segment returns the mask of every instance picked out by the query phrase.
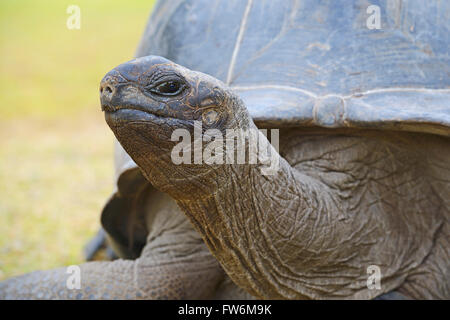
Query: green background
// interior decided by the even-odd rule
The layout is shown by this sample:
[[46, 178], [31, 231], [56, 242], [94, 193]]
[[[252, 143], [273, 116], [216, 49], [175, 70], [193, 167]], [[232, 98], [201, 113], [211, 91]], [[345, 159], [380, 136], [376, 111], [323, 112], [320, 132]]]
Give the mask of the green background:
[[[0, 279], [39, 269], [44, 269], [83, 262], [82, 248], [99, 227], [100, 212], [113, 187], [113, 136], [103, 119], [100, 109], [98, 89], [100, 80], [106, 72], [122, 62], [132, 59], [154, 1], [132, 0], [117, 1], [87, 0], [82, 1], [0, 0]], [[81, 30], [69, 30], [65, 24], [70, 15], [66, 12], [69, 5], [78, 5], [81, 11]]]

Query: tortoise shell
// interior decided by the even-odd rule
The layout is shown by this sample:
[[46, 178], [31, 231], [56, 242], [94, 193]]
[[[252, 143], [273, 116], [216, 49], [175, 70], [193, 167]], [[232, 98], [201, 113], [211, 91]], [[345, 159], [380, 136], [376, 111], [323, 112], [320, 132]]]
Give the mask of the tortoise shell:
[[[148, 24], [136, 56], [159, 55], [185, 67], [211, 75], [225, 82], [243, 99], [258, 127], [303, 126], [373, 128], [427, 132], [449, 136], [450, 128], [450, 3], [446, 1], [364, 1], [269, 0], [223, 1], [200, 0], [192, 1], [170, 0], [158, 2]], [[379, 6], [380, 29], [369, 29], [368, 22], [375, 13], [369, 14], [368, 8], [372, 3]]]

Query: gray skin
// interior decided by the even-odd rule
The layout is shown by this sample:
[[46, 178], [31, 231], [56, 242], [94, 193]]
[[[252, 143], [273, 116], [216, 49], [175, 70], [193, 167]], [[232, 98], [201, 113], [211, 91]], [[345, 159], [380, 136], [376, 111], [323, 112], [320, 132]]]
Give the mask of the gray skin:
[[[120, 65], [105, 76], [101, 85], [101, 98], [106, 120], [118, 140], [153, 186], [172, 197], [202, 236], [208, 247], [234, 282], [258, 298], [318, 299], [329, 298], [369, 299], [394, 290], [409, 298], [450, 298], [448, 201], [450, 173], [450, 151], [448, 138], [430, 134], [351, 129], [287, 128], [280, 132], [280, 153], [272, 148], [269, 152], [280, 162], [280, 169], [274, 175], [262, 175], [260, 164], [228, 164], [222, 165], [174, 164], [171, 160], [171, 150], [178, 142], [171, 141], [172, 130], [184, 128], [193, 134], [193, 120], [202, 121], [204, 129], [217, 129], [224, 133], [226, 129], [257, 129], [242, 100], [222, 82], [210, 76], [187, 69], [160, 57], [148, 56]], [[367, 268], [373, 264], [381, 268], [381, 290], [370, 290], [367, 285]], [[218, 115], [213, 122], [209, 118], [212, 109]]]

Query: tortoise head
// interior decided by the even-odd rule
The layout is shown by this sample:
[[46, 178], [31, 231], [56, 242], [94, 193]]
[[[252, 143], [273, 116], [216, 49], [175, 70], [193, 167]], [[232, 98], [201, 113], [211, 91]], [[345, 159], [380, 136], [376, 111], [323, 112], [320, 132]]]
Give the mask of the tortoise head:
[[[148, 56], [133, 60], [118, 66], [105, 75], [100, 86], [101, 106], [108, 124], [123, 147], [138, 165], [149, 180], [163, 191], [177, 190], [192, 187], [198, 189], [205, 185], [204, 181], [195, 180], [195, 177], [206, 176], [205, 171], [211, 171], [211, 166], [191, 163], [176, 164], [171, 156], [174, 148], [179, 142], [179, 138], [173, 139], [175, 129], [183, 129], [193, 138], [200, 124], [203, 133], [209, 129], [216, 129], [225, 135], [226, 129], [246, 129], [252, 122], [246, 108], [240, 99], [220, 81], [208, 75], [190, 70], [161, 57]], [[189, 151], [195, 157], [193, 148]]]

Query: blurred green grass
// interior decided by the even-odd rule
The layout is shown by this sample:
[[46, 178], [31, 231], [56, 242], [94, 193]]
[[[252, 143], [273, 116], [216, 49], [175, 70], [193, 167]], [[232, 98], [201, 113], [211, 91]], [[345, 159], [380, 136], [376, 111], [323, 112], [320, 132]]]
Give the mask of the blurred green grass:
[[[44, 269], [82, 262], [82, 247], [98, 229], [100, 211], [113, 187], [112, 135], [104, 121], [99, 107], [98, 86], [104, 74], [115, 66], [132, 58], [154, 1], [134, 0], [121, 1], [91, 0], [64, 1], [36, 0], [1, 0], [0, 6], [0, 279], [38, 269]], [[81, 30], [70, 30], [66, 27], [67, 7], [73, 4], [81, 8]]]

